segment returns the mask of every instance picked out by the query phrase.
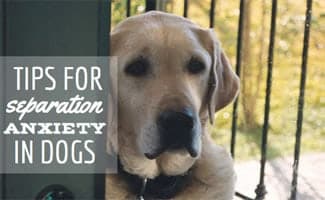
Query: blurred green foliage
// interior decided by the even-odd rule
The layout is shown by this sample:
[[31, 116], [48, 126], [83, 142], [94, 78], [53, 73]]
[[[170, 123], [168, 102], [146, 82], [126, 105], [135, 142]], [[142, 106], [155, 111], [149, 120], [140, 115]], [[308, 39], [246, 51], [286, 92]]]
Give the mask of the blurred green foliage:
[[[272, 87], [268, 153], [269, 158], [293, 154], [296, 127], [297, 107], [301, 67], [303, 38], [306, 2], [302, 0], [278, 0], [278, 7], [275, 50], [274, 56], [273, 83]], [[314, 0], [308, 61], [307, 86], [306, 84], [302, 145], [302, 152], [318, 151], [325, 152], [325, 51], [325, 0]], [[265, 1], [266, 16], [263, 23], [261, 19], [262, 13], [261, 5], [262, 0], [252, 0], [251, 13], [251, 28], [250, 32], [251, 42], [251, 66], [242, 66], [251, 68], [253, 74], [257, 74], [257, 69], [262, 68], [263, 75], [260, 83], [261, 89], [256, 97], [256, 126], [247, 130], [244, 125], [242, 105], [239, 105], [239, 115], [236, 150], [236, 159], [259, 158], [264, 109], [265, 88], [267, 65], [267, 51], [269, 39], [269, 31], [271, 7], [271, 1]], [[239, 14], [239, 1], [216, 1], [215, 30], [222, 43], [225, 50], [233, 65], [235, 65], [238, 20]], [[217, 143], [229, 148], [232, 113], [232, 105], [216, 114], [216, 124], [210, 128], [213, 137]], [[210, 0], [193, 0], [189, 2], [188, 18], [204, 27], [208, 27], [209, 21]], [[113, 27], [122, 20], [126, 18], [126, 0], [113, 0], [112, 17]], [[183, 1], [175, 0], [165, 0], [166, 11], [179, 15], [183, 14]], [[131, 15], [142, 13], [145, 9], [144, 0], [131, 0]], [[260, 48], [258, 37], [261, 35], [261, 23], [266, 24], [266, 30], [263, 36], [265, 43], [265, 49]], [[260, 51], [264, 51], [263, 58], [264, 66], [258, 66], [258, 56]]]

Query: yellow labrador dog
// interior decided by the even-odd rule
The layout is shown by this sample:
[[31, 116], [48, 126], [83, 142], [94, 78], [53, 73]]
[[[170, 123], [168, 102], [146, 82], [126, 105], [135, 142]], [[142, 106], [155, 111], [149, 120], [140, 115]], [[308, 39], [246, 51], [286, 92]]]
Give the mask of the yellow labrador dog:
[[138, 199], [176, 199], [229, 200], [233, 198], [235, 177], [232, 160], [228, 152], [212, 141], [206, 127], [209, 122], [213, 122], [214, 113], [228, 104], [236, 97], [239, 87], [239, 79], [233, 71], [218, 40], [212, 30], [203, 28], [182, 17], [161, 12], [155, 11], [129, 18], [117, 25], [111, 34], [111, 54], [118, 57], [118, 141], [109, 140], [109, 145], [118, 154], [119, 162], [119, 173], [107, 176], [106, 198], [115, 200]]

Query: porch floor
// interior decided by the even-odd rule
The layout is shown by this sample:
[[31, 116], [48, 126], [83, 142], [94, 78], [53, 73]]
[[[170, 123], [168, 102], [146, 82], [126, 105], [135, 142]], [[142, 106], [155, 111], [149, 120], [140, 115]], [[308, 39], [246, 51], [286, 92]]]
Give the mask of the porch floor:
[[[298, 185], [297, 200], [325, 200], [325, 152], [321, 153], [316, 153], [302, 154], [300, 158], [299, 171]], [[266, 188], [268, 192], [265, 200], [287, 200], [290, 194], [292, 171], [292, 164], [293, 162], [292, 157], [277, 158], [267, 162], [266, 166], [265, 181]], [[259, 179], [259, 161], [248, 161], [246, 162], [240, 162], [236, 163], [235, 167], [237, 175], [237, 191], [251, 197], [255, 197], [254, 191]], [[241, 198], [235, 197], [236, 200]]]

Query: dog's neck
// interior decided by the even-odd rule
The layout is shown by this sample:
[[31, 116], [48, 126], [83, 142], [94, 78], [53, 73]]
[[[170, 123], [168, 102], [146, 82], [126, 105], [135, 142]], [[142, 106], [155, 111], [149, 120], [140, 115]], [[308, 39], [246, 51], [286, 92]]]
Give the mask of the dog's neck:
[[189, 176], [190, 170], [183, 175], [171, 176], [167, 176], [162, 174], [155, 178], [151, 179], [143, 178], [137, 175], [131, 174], [124, 170], [123, 166], [122, 166], [121, 162], [118, 162], [118, 171], [119, 175], [126, 181], [128, 185], [130, 190], [136, 195], [138, 199], [168, 199], [172, 198], [185, 187], [188, 182], [188, 178]]

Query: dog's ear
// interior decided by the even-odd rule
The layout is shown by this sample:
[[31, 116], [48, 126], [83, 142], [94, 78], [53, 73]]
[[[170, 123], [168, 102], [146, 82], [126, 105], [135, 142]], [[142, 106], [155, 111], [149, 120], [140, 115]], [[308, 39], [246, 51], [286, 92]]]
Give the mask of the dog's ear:
[[117, 90], [118, 79], [117, 76], [118, 72], [117, 59], [116, 57], [111, 57], [109, 61], [108, 74], [108, 90], [107, 105], [108, 103], [107, 110], [107, 142], [106, 146], [107, 152], [111, 155], [116, 154], [118, 149], [117, 133], [118, 129], [117, 130], [118, 124], [118, 113]]
[[215, 112], [221, 109], [227, 105], [238, 95], [240, 84], [239, 78], [234, 72], [231, 67], [231, 65], [221, 46], [221, 45], [215, 35], [215, 32], [212, 30], [210, 30], [210, 36], [212, 40], [212, 50], [211, 54], [212, 60], [212, 64], [210, 72], [208, 91], [208, 107], [210, 123], [213, 124]]
[[107, 105], [108, 103], [107, 110], [107, 146], [106, 144], [107, 153], [111, 155], [117, 154], [118, 150], [118, 94], [118, 59], [115, 55], [115, 52], [119, 42], [121, 41], [121, 33], [120, 35], [118, 31], [113, 31], [110, 36], [110, 55], [108, 71], [108, 90]]

